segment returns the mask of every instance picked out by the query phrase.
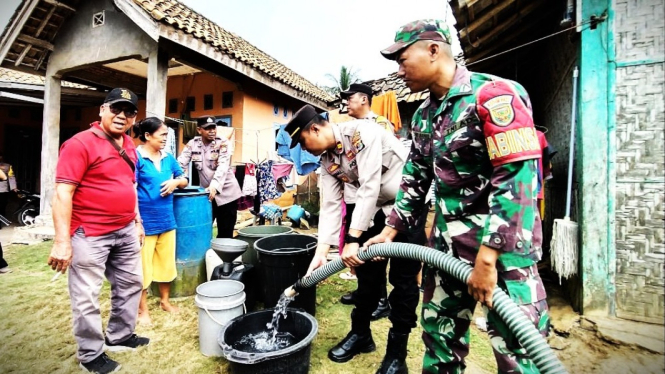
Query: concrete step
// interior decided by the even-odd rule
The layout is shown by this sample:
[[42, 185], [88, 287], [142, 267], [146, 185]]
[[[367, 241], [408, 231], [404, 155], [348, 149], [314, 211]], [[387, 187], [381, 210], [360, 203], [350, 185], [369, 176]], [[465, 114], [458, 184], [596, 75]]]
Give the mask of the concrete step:
[[44, 241], [53, 239], [55, 235], [54, 227], [49, 225], [33, 225], [31, 226], [15, 227], [10, 242], [13, 244], [26, 244], [30, 245], [39, 243]]

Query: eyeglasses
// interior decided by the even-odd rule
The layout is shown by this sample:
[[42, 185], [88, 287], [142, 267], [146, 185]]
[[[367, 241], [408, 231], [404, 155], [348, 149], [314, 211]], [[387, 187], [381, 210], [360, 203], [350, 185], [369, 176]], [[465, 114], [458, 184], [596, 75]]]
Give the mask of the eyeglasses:
[[138, 115], [138, 111], [137, 109], [126, 106], [121, 106], [113, 104], [109, 104], [111, 105], [108, 105], [109, 109], [114, 115], [117, 115], [124, 111], [126, 117], [129, 118], [134, 118]]

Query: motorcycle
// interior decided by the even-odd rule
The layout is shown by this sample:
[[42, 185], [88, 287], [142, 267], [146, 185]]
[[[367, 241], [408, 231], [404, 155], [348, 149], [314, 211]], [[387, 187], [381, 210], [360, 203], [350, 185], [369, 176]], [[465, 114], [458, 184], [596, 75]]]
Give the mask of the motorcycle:
[[17, 217], [18, 224], [22, 226], [30, 225], [34, 224], [35, 218], [39, 215], [40, 205], [40, 195], [24, 190], [17, 191], [17, 195], [19, 199], [19, 207], [14, 213]]

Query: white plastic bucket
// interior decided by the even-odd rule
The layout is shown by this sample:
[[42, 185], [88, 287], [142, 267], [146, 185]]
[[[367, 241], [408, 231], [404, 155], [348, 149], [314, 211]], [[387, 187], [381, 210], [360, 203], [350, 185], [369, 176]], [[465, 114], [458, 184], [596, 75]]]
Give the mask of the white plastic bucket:
[[230, 320], [243, 314], [246, 296], [244, 292], [244, 284], [238, 281], [232, 280], [214, 280], [199, 285], [196, 289], [195, 303], [199, 310], [199, 341], [201, 353], [205, 356], [222, 357], [223, 353], [217, 341], [218, 333]]

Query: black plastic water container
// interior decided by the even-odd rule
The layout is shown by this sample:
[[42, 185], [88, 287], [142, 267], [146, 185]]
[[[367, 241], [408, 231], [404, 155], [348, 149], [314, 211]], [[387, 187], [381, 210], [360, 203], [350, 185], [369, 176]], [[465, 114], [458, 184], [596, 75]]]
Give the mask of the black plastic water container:
[[289, 332], [295, 339], [294, 344], [283, 349], [271, 352], [259, 353], [244, 352], [235, 348], [243, 337], [249, 334], [256, 334], [266, 330], [266, 324], [271, 322], [274, 309], [268, 309], [239, 316], [229, 321], [219, 332], [218, 341], [222, 349], [224, 357], [229, 361], [230, 373], [235, 374], [305, 374], [309, 372], [311, 352], [311, 344], [318, 331], [317, 321], [310, 315], [300, 310], [287, 308], [287, 317], [279, 321], [279, 332]]
[[[261, 274], [262, 286], [265, 307], [274, 307], [286, 288], [293, 285], [297, 280], [304, 276], [315, 253], [318, 239], [313, 236], [297, 234], [280, 234], [259, 239], [254, 244], [258, 257], [259, 266]], [[311, 287], [306, 289], [291, 302], [290, 307], [304, 309], [308, 314], [315, 315], [316, 309], [316, 287]]]

